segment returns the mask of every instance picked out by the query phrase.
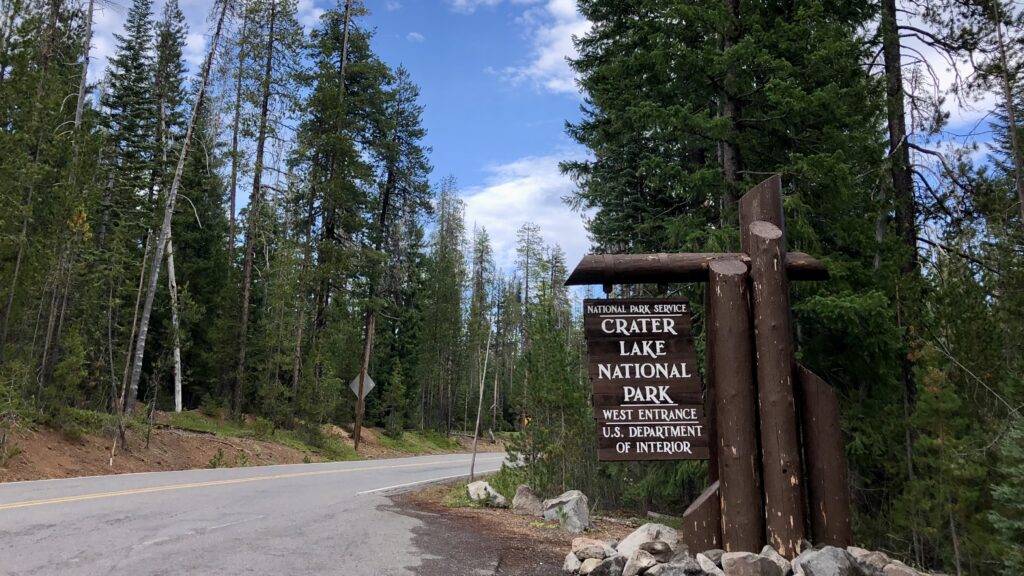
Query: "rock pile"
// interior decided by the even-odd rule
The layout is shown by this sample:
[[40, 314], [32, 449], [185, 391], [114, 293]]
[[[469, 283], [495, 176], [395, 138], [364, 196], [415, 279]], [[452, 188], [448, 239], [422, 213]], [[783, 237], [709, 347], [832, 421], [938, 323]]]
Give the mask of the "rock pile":
[[686, 546], [681, 543], [675, 530], [661, 524], [645, 524], [618, 543], [583, 537], [575, 538], [563, 564], [564, 573], [583, 576], [854, 576], [927, 576], [880, 552], [873, 552], [852, 546], [846, 549], [828, 546], [813, 548], [809, 545], [792, 561], [785, 559], [770, 546], [766, 546], [759, 554], [748, 552], [727, 552], [717, 549], [691, 555]]

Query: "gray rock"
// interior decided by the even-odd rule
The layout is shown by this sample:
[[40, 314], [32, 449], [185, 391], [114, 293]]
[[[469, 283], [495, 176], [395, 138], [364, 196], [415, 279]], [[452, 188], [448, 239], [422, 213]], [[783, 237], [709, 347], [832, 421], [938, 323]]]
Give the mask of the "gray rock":
[[667, 543], [657, 539], [656, 541], [646, 542], [640, 545], [639, 549], [648, 552], [657, 562], [669, 562], [673, 556], [673, 548]]
[[707, 557], [713, 562], [721, 568], [721, 559], [725, 551], [721, 549], [711, 549], [703, 552], [703, 554]]
[[591, 576], [623, 576], [623, 572], [627, 559], [620, 555], [616, 555], [600, 562], [591, 572]]
[[679, 562], [674, 561], [666, 564], [658, 564], [644, 573], [644, 576], [704, 576], [705, 572], [700, 567], [692, 557]]
[[666, 564], [657, 564], [644, 572], [644, 576], [669, 576], [666, 570]]
[[528, 485], [519, 485], [513, 498], [512, 503], [512, 511], [517, 514], [536, 516], [543, 516], [544, 512], [543, 502], [532, 490]]
[[724, 576], [724, 571], [712, 560], [706, 555], [702, 553], [698, 553], [695, 559], [703, 571], [710, 576]]
[[756, 554], [744, 552], [728, 552], [722, 555], [722, 566], [726, 576], [785, 576], [778, 565], [770, 559]]
[[901, 562], [895, 561], [885, 566], [882, 572], [884, 576], [920, 576], [919, 572], [907, 566]]
[[687, 557], [681, 560], [675, 560], [668, 565], [678, 570], [680, 574], [691, 576], [696, 576], [703, 575], [704, 572], [697, 560], [691, 557]]
[[806, 558], [802, 558], [799, 563], [803, 576], [868, 576], [867, 572], [861, 567], [851, 554], [844, 549], [831, 546], [827, 546], [818, 551], [808, 552]]
[[633, 532], [621, 540], [617, 547], [618, 553], [626, 557], [631, 556], [642, 544], [659, 540], [664, 542], [670, 546], [674, 551], [678, 550], [680, 546], [679, 538], [676, 531], [672, 528], [660, 524], [648, 523], [638, 528]]
[[760, 556], [770, 559], [778, 565], [783, 574], [788, 574], [791, 569], [791, 563], [783, 557], [770, 545], [765, 545], [761, 552]]
[[849, 546], [846, 549], [855, 559], [859, 559], [864, 556], [870, 553], [870, 551], [856, 546]]
[[643, 573], [658, 563], [654, 556], [646, 550], [640, 549], [631, 555], [623, 569], [622, 576], [637, 576]]
[[575, 573], [580, 569], [582, 564], [575, 554], [573, 552], [569, 552], [566, 556], [562, 567], [563, 571], [570, 574]]
[[585, 576], [592, 573], [595, 568], [603, 561], [601, 560], [592, 558], [586, 560], [581, 563], [581, 567], [579, 569], [579, 573], [581, 576]]
[[871, 551], [859, 557], [855, 557], [855, 559], [860, 566], [869, 570], [881, 573], [887, 565], [889, 565], [892, 561], [888, 556], [881, 552]]
[[607, 557], [614, 556], [616, 551], [601, 540], [583, 537], [573, 538], [571, 550], [581, 561], [590, 558], [595, 558], [601, 560]]
[[467, 491], [470, 499], [476, 502], [482, 503], [487, 506], [507, 508], [507, 500], [499, 493], [487, 482], [482, 480], [471, 483], [467, 485]]
[[544, 519], [550, 521], [558, 521], [561, 528], [571, 532], [582, 532], [590, 527], [589, 504], [586, 496], [578, 490], [574, 490], [563, 493], [559, 497], [543, 501]]

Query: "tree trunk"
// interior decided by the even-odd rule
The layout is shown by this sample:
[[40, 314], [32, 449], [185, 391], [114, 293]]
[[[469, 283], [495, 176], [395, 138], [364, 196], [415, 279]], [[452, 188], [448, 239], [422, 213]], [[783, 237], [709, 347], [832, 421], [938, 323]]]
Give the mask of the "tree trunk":
[[242, 386], [244, 379], [246, 364], [246, 355], [252, 275], [255, 235], [262, 198], [262, 174], [264, 167], [264, 155], [268, 126], [268, 114], [271, 89], [271, 76], [273, 69], [273, 60], [276, 11], [276, 0], [270, 0], [271, 7], [264, 74], [262, 85], [262, 97], [251, 200], [244, 246], [245, 253], [243, 271], [242, 306], [239, 339], [239, 352], [237, 370], [232, 390], [232, 412], [237, 418], [241, 413]]
[[180, 338], [178, 294], [174, 261], [173, 240], [168, 236], [167, 253], [168, 287], [170, 298], [173, 339], [174, 389], [174, 396], [175, 412], [181, 412], [183, 408], [182, 403], [182, 368], [180, 348]]
[[470, 474], [471, 483], [475, 478], [475, 464], [480, 427], [481, 416], [483, 404], [484, 393], [487, 363], [489, 355], [492, 333], [488, 325], [488, 338], [484, 357], [483, 370], [480, 376], [478, 407], [474, 432]]
[[1018, 199], [1018, 208], [1022, 224], [1024, 224], [1024, 157], [1020, 146], [1014, 101], [1014, 91], [1008, 68], [1009, 64], [1002, 29], [1002, 23], [999, 17], [1000, 12], [997, 7], [996, 15], [996, 26], [1004, 101], [1007, 117], [1011, 147], [1011, 153], [1014, 170], [1014, 178]]
[[138, 385], [141, 374], [149, 322], [158, 282], [161, 263], [171, 235], [171, 225], [176, 199], [195, 126], [201, 112], [210, 71], [224, 20], [231, 0], [220, 0], [222, 5], [208, 55], [203, 67], [197, 96], [183, 141], [173, 180], [166, 197], [163, 220], [158, 238], [154, 257], [150, 265], [150, 275], [141, 319], [134, 352], [134, 357], [128, 395], [125, 408], [126, 415], [130, 415], [137, 396]]
[[[738, 195], [737, 189], [740, 166], [739, 154], [734, 138], [737, 119], [739, 115], [739, 103], [733, 92], [735, 88], [735, 76], [730, 66], [726, 71], [721, 95], [720, 108], [720, 115], [727, 120], [729, 134], [719, 142], [721, 166], [725, 183], [721, 203], [721, 213], [720, 218], [723, 223], [729, 223], [734, 213]], [[735, 46], [738, 34], [739, 0], [725, 0], [728, 17], [722, 40], [723, 55]]]
[[[354, 443], [354, 449], [358, 452], [363, 414], [365, 405], [364, 398], [364, 384], [372, 352], [376, 310], [374, 300], [376, 296], [378, 282], [372, 278], [369, 293], [369, 308], [367, 312], [364, 340], [363, 358], [359, 377], [356, 412], [356, 416], [353, 433]], [[381, 209], [378, 222], [378, 235], [375, 241], [375, 251], [379, 252], [382, 248], [384, 236], [387, 229], [387, 220], [390, 201], [397, 183], [395, 171], [394, 160], [389, 165], [381, 200]]]
[[234, 115], [232, 127], [232, 137], [231, 168], [229, 192], [229, 224], [228, 243], [229, 265], [233, 265], [236, 236], [236, 210], [237, 184], [239, 169], [239, 137], [242, 94], [242, 76], [246, 56], [242, 42], [244, 42], [247, 30], [249, 13], [247, 9], [243, 16], [243, 22], [239, 38], [239, 57], [235, 86], [235, 92]]

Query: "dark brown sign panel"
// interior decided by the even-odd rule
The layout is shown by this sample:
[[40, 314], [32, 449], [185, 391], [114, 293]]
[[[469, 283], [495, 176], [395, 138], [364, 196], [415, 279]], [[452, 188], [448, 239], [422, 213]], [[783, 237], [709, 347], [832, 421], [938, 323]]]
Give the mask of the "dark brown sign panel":
[[697, 370], [695, 346], [690, 331], [690, 306], [686, 299], [588, 299], [584, 301], [584, 328], [588, 349], [588, 370], [593, 390], [594, 416], [598, 423], [598, 453], [600, 461], [707, 459], [709, 455], [708, 438], [701, 400], [701, 387]]

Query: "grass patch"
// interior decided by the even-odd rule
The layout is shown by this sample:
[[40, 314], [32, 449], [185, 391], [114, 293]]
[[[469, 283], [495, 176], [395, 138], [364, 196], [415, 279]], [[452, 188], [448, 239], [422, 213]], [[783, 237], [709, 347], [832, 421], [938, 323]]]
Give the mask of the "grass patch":
[[309, 430], [289, 430], [278, 428], [271, 433], [272, 428], [266, 422], [259, 418], [252, 424], [217, 418], [195, 411], [172, 414], [169, 425], [177, 428], [222, 436], [259, 439], [279, 444], [309, 454], [316, 454], [326, 460], [335, 461], [357, 460], [362, 459], [354, 450], [334, 437], [320, 433], [314, 433]]
[[169, 423], [172, 427], [187, 430], [212, 434], [220, 436], [249, 437], [254, 436], [253, 432], [243, 423], [211, 417], [198, 412], [187, 412], [172, 413]]
[[467, 487], [467, 483], [458, 483], [452, 487], [444, 496], [442, 501], [445, 506], [451, 508], [482, 508], [482, 504], [476, 502], [469, 498]]
[[428, 454], [426, 453], [460, 450], [461, 446], [456, 440], [434, 431], [415, 432], [403, 432], [400, 438], [396, 438], [383, 434], [378, 434], [377, 438], [380, 445], [387, 449], [410, 454]]

